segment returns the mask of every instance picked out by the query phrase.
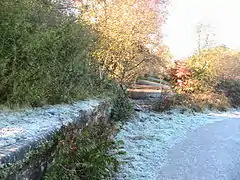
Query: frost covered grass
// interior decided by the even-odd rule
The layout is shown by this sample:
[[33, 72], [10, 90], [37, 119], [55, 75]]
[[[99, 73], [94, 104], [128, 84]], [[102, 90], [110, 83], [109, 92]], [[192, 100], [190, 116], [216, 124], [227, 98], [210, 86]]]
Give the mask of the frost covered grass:
[[125, 124], [118, 134], [116, 138], [121, 139], [125, 142], [125, 151], [128, 153], [120, 160], [128, 161], [127, 164], [122, 165], [121, 170], [117, 177], [118, 180], [155, 180], [160, 169], [167, 161], [166, 157], [169, 150], [177, 143], [182, 141], [186, 137], [187, 133], [207, 124], [227, 119], [231, 116], [237, 115], [240, 116], [240, 111], [235, 110], [231, 110], [227, 112], [207, 111], [203, 113], [194, 113], [188, 112], [184, 113], [184, 114], [177, 110], [173, 110], [168, 112], [162, 113], [157, 113], [149, 112], [151, 113], [140, 112], [129, 122]]

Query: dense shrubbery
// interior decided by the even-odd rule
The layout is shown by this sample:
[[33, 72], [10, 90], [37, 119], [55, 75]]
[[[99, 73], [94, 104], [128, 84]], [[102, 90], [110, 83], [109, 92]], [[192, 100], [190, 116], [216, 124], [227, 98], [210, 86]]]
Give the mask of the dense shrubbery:
[[188, 58], [182, 61], [176, 62], [174, 67], [170, 69], [166, 79], [171, 83], [175, 90], [176, 94], [173, 98], [169, 99], [167, 107], [179, 105], [192, 108], [197, 111], [202, 110], [206, 108], [212, 109], [213, 108], [221, 110], [224, 110], [230, 107], [239, 107], [240, 103], [239, 95], [240, 89], [239, 77], [240, 67], [239, 65], [240, 61], [240, 54], [234, 51], [223, 46], [212, 48], [208, 48], [201, 50], [200, 48], [199, 52]]
[[222, 94], [209, 90], [210, 91], [191, 93], [193, 94], [181, 94], [175, 97], [175, 105], [178, 105], [189, 108], [195, 111], [202, 111], [207, 108], [208, 109], [215, 109], [223, 111], [230, 107], [230, 105], [227, 97], [226, 97]]
[[[176, 66], [169, 70], [168, 79], [174, 88], [176, 93], [174, 97], [168, 98], [167, 104], [163, 104], [160, 106], [165, 108], [164, 109], [174, 106], [178, 106], [178, 105], [190, 108], [197, 111], [201, 111], [206, 108], [211, 109], [225, 110], [231, 106], [236, 107], [236, 102], [232, 99], [238, 99], [238, 88], [237, 83], [233, 83], [235, 81], [227, 82], [233, 85], [226, 85], [227, 81], [219, 81], [220, 76], [221, 72], [220, 69], [214, 70], [215, 66], [208, 67], [208, 63], [201, 68], [199, 67], [191, 66], [187, 59], [186, 61], [176, 62]], [[219, 75], [217, 77], [216, 73], [217, 71]], [[209, 63], [212, 61], [208, 59]], [[189, 61], [192, 61], [191, 57]], [[215, 88], [218, 87], [218, 90]], [[198, 61], [195, 62], [198, 63]]]
[[228, 99], [224, 94], [215, 92], [210, 90], [208, 91], [203, 92], [185, 93], [177, 93], [172, 96], [166, 96], [162, 99], [158, 101], [154, 104], [153, 110], [160, 112], [164, 111], [169, 110], [172, 108], [188, 108], [195, 111], [199, 112], [204, 110], [207, 109], [216, 109], [221, 111], [225, 110], [231, 106]]
[[86, 128], [79, 134], [80, 131], [74, 126], [69, 126], [63, 129], [60, 136], [58, 138], [58, 142], [59, 142], [55, 151], [53, 154], [53, 162], [50, 168], [45, 177], [46, 180], [68, 180], [66, 179], [97, 180], [114, 179], [114, 175], [119, 169], [121, 162], [117, 161], [117, 156], [121, 155], [125, 153], [122, 149], [123, 142], [113, 140], [112, 137], [114, 133], [114, 129], [111, 125], [103, 123], [92, 125]]
[[[227, 107], [231, 106], [234, 107], [239, 107], [240, 103], [239, 95], [240, 85], [238, 78], [240, 70], [239, 62], [240, 64], [240, 58], [239, 53], [223, 46], [218, 47], [203, 50], [199, 55], [195, 55], [187, 60], [188, 66], [189, 67], [194, 70], [195, 74], [195, 78], [201, 82], [204, 92], [210, 92], [215, 94], [215, 96], [207, 96], [208, 101], [211, 100], [216, 106], [223, 105]], [[216, 99], [220, 99], [222, 103], [216, 103]], [[217, 94], [221, 96], [218, 98], [216, 96]]]
[[196, 91], [200, 91], [202, 86], [201, 87], [201, 82], [194, 77], [194, 72], [191, 68], [187, 67], [186, 63], [182, 61], [179, 61], [175, 62], [175, 67], [174, 67], [169, 70], [168, 79], [171, 83], [173, 87], [176, 91], [178, 93], [192, 93]]
[[223, 92], [224, 93], [226, 97], [228, 97], [230, 102], [233, 107], [240, 107], [240, 80], [238, 79], [221, 79], [219, 83], [216, 86], [217, 91]]
[[95, 63], [89, 59], [89, 53], [94, 39], [93, 35], [89, 33], [88, 27], [80, 20], [76, 23], [74, 18], [69, 16], [64, 15], [58, 10], [56, 6], [43, 0], [37, 1], [21, 0], [23, 1], [7, 0], [0, 1], [0, 38], [1, 42], [0, 57], [0, 103], [10, 106], [20, 106], [24, 105], [31, 106], [40, 106], [44, 104], [52, 104], [71, 101], [101, 94], [109, 83], [104, 78], [100, 79], [96, 72]]
[[218, 81], [219, 77], [233, 75], [238, 75], [240, 70], [239, 62], [240, 63], [239, 53], [236, 52], [230, 49], [223, 46], [219, 46], [219, 47], [204, 49], [202, 50], [198, 53], [187, 59], [186, 60], [187, 65], [194, 71], [195, 77], [203, 82], [207, 83], [211, 85], [216, 84]]
[[111, 119], [116, 122], [118, 121], [123, 122], [130, 118], [133, 114], [133, 106], [128, 98], [126, 93], [121, 91], [117, 91], [115, 96], [112, 101], [112, 104], [113, 108], [111, 114]]

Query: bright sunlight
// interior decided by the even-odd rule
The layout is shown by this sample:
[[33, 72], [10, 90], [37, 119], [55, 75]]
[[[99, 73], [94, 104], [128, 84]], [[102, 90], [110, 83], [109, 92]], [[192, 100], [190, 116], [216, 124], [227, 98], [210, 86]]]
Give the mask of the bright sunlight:
[[194, 50], [197, 46], [197, 38], [196, 27], [198, 23], [207, 24], [211, 25], [213, 33], [215, 34], [214, 38], [214, 42], [217, 45], [221, 45], [223, 44], [230, 48], [237, 50], [240, 50], [240, 45], [239, 41], [240, 37], [240, 28], [239, 21], [240, 13], [239, 8], [240, 2], [237, 0], [179, 0], [173, 0], [169, 9], [169, 17], [166, 24], [163, 29], [164, 31], [164, 37], [165, 43], [169, 46], [171, 51], [176, 59], [184, 58], [192, 54]]

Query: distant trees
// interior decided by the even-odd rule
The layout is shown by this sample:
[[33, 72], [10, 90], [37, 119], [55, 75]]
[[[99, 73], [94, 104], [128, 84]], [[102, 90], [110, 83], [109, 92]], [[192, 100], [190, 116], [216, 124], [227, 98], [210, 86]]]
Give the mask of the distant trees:
[[239, 53], [231, 49], [224, 45], [216, 46], [214, 39], [215, 33], [214, 35], [214, 30], [212, 26], [208, 24], [207, 25], [201, 24], [200, 23], [197, 27], [197, 32], [198, 36], [197, 43], [197, 49], [195, 54], [187, 60], [189, 66], [194, 69], [195, 73], [195, 75], [198, 79], [203, 80], [210, 83], [214, 82], [221, 77], [227, 76], [231, 76], [236, 75], [239, 71], [240, 69], [238, 65], [236, 65], [240, 63]]

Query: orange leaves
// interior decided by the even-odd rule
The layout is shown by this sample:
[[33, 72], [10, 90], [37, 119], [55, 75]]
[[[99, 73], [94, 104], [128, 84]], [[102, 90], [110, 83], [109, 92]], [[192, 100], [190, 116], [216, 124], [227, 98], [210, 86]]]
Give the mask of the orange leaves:
[[177, 78], [179, 78], [190, 77], [192, 74], [189, 69], [182, 67], [178, 68], [180, 69], [176, 69], [176, 74], [175, 74]]
[[192, 70], [186, 66], [187, 65], [183, 62], [177, 61], [179, 62], [175, 62], [175, 67], [171, 69], [170, 70], [169, 74], [172, 82], [173, 82], [175, 88], [180, 92], [192, 92], [197, 89], [200, 85], [200, 83], [198, 80], [194, 79]]
[[170, 72], [170, 74], [175, 81], [181, 80], [183, 81], [192, 77], [192, 73], [190, 69], [186, 67], [186, 65], [182, 62], [175, 62], [176, 67], [171, 69]]

